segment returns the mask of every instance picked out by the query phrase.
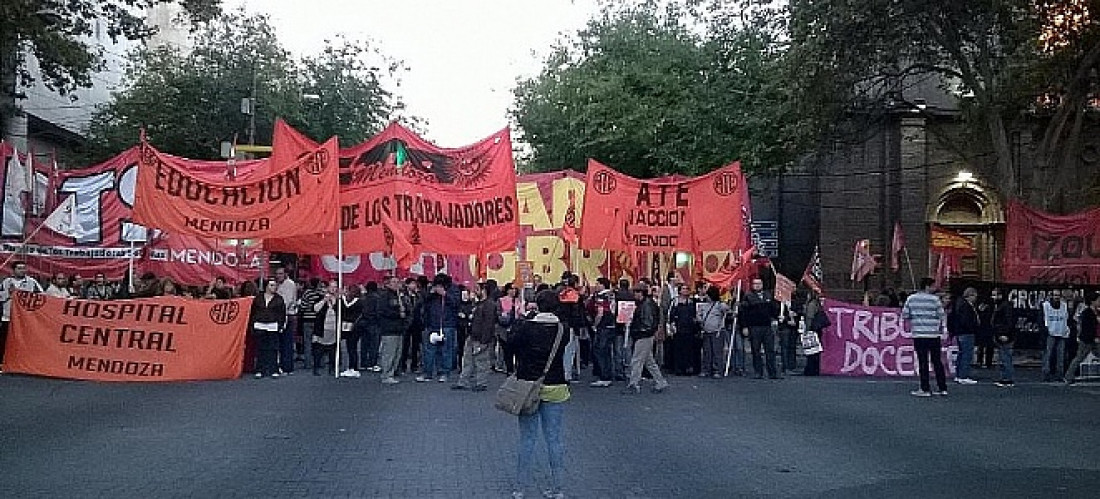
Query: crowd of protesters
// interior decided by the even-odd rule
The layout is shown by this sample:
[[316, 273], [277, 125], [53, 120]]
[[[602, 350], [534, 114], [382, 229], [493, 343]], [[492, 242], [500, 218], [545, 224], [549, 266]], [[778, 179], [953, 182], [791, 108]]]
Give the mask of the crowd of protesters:
[[[515, 327], [532, 313], [538, 292], [551, 291], [559, 298], [555, 313], [567, 332], [562, 368], [567, 383], [578, 383], [588, 371], [592, 388], [606, 388], [622, 382], [624, 394], [640, 393], [643, 380], [652, 380], [652, 391], [661, 392], [671, 386], [666, 376], [781, 378], [798, 370], [800, 338], [804, 332], [820, 332], [830, 324], [819, 298], [801, 288], [789, 305], [780, 304], [757, 277], [738, 301], [701, 281], [691, 286], [671, 271], [660, 284], [644, 278], [635, 283], [599, 278], [589, 286], [567, 271], [554, 285], [535, 275], [533, 284], [523, 287], [489, 281], [460, 285], [445, 274], [405, 278], [387, 277], [380, 282], [349, 283], [341, 290], [335, 282], [313, 278], [301, 283], [292, 279], [285, 268], [277, 268], [269, 279], [244, 282], [234, 288], [219, 276], [205, 286], [183, 286], [148, 272], [131, 281], [109, 281], [102, 272], [86, 277], [61, 273], [40, 280], [28, 275], [25, 262], [16, 261], [0, 292], [4, 304], [0, 340], [1, 349], [10, 319], [9, 293], [17, 289], [61, 297], [106, 300], [172, 295], [201, 299], [253, 298], [243, 369], [259, 378], [293, 374], [299, 366], [316, 375], [326, 374], [357, 378], [366, 372], [378, 373], [383, 384], [397, 384], [404, 375], [417, 382], [439, 381], [459, 390], [483, 391], [488, 388], [489, 372], [515, 373], [517, 352], [512, 339]], [[887, 289], [867, 300], [876, 305], [902, 308], [913, 330], [930, 323], [927, 337], [935, 336], [958, 346], [954, 383], [977, 384], [971, 368], [999, 369], [996, 385], [1014, 385], [1013, 357], [1017, 336], [1014, 313], [1002, 291], [996, 288], [986, 297], [969, 287], [956, 298], [928, 287], [909, 296]], [[1078, 297], [1056, 293], [1043, 303], [1042, 380], [1075, 383], [1077, 366], [1098, 346], [1095, 333], [1097, 296]], [[937, 370], [934, 345], [914, 334], [922, 383], [918, 395], [946, 392], [946, 385], [932, 391], [928, 377]], [[804, 356], [801, 374], [820, 374], [820, 354]], [[930, 296], [941, 308], [933, 311]]]

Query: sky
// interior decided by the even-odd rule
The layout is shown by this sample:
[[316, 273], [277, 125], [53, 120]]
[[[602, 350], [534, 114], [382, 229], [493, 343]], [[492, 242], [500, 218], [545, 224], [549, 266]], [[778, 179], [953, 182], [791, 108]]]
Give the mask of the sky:
[[518, 77], [529, 77], [537, 74], [554, 41], [581, 28], [600, 9], [596, 0], [224, 0], [224, 8], [244, 6], [247, 11], [269, 14], [283, 44], [297, 56], [319, 52], [325, 40], [341, 34], [350, 39], [368, 39], [387, 56], [403, 61], [408, 70], [400, 74], [400, 86], [389, 87], [407, 104], [407, 114], [426, 119], [426, 137], [441, 146], [454, 147], [472, 143], [508, 125], [507, 112], [513, 101], [512, 90]]

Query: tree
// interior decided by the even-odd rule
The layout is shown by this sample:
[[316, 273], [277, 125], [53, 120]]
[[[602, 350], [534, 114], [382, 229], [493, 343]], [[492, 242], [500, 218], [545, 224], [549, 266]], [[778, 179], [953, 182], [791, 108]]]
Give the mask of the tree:
[[775, 118], [787, 112], [781, 84], [773, 79], [778, 63], [761, 32], [728, 31], [711, 38], [698, 34], [700, 19], [688, 4], [646, 2], [638, 4], [614, 3], [589, 22], [586, 28], [554, 47], [539, 75], [518, 83], [512, 114], [531, 150], [530, 167], [537, 171], [585, 168], [586, 158], [594, 158], [633, 176], [650, 177], [666, 174], [699, 174], [739, 158], [750, 171], [781, 167], [793, 159], [786, 122]]
[[[359, 141], [380, 130], [392, 113], [404, 106], [380, 84], [385, 75], [378, 67], [368, 66], [365, 57], [373, 53], [364, 42], [328, 43], [321, 54], [298, 61], [282, 47], [267, 17], [238, 11], [220, 16], [197, 33], [193, 49], [186, 53], [175, 47], [144, 48], [132, 54], [124, 76], [128, 87], [114, 95], [112, 101], [94, 115], [88, 132], [93, 156], [100, 158], [134, 145], [143, 127], [151, 143], [167, 152], [193, 158], [219, 158], [221, 142], [236, 139], [240, 143], [270, 144], [275, 119], [281, 117], [319, 141], [338, 134], [342, 140]], [[251, 133], [249, 116], [241, 113], [241, 101], [254, 95], [256, 100], [255, 133]], [[396, 71], [400, 64], [389, 62], [386, 70]]]
[[959, 2], [924, 0], [792, 0], [784, 20], [790, 43], [787, 52], [795, 94], [808, 119], [817, 129], [836, 132], [856, 119], [895, 108], [908, 85], [933, 78], [945, 92], [958, 95], [965, 134], [939, 134], [939, 140], [951, 143], [964, 159], [975, 164], [991, 163], [998, 189], [1008, 195], [1027, 197], [1018, 179], [1022, 167], [1010, 145], [1012, 133], [1026, 131], [1034, 137], [1034, 167], [1058, 172], [1053, 179], [1068, 196], [1034, 200], [1050, 209], [1068, 210], [1076, 188], [1067, 176], [1076, 171], [1085, 125], [1091, 122], [1092, 100], [1100, 78], [1096, 71], [1100, 56], [1100, 27], [1089, 19], [1089, 3], [1082, 0], [979, 0]]
[[95, 49], [82, 39], [92, 34], [97, 20], [104, 24], [106, 33], [114, 40], [124, 38], [133, 40], [145, 38], [155, 33], [153, 28], [145, 24], [144, 10], [157, 4], [179, 2], [194, 21], [199, 22], [213, 18], [220, 10], [221, 0], [12, 0], [0, 2], [0, 130], [6, 130], [11, 117], [17, 112], [16, 102], [25, 97], [17, 94], [18, 85], [30, 85], [36, 77], [28, 69], [27, 56], [32, 55], [37, 59], [41, 78], [46, 87], [66, 95], [78, 88], [91, 86], [91, 77], [101, 67], [102, 59]]

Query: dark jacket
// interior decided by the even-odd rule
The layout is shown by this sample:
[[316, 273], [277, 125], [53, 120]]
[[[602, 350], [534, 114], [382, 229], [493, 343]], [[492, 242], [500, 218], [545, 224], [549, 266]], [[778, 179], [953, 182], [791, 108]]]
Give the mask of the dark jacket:
[[660, 317], [660, 312], [658, 304], [651, 298], [647, 297], [638, 303], [633, 315], [629, 330], [630, 337], [636, 340], [655, 336], [659, 323]]
[[[413, 309], [408, 297], [388, 289], [383, 289], [377, 293], [375, 300], [377, 322], [381, 336], [402, 336], [407, 328]], [[404, 311], [402, 315], [402, 304]]]
[[351, 299], [342, 298], [338, 303], [341, 305], [341, 321], [344, 323], [350, 323], [354, 324], [359, 319], [363, 312], [365, 300], [363, 296]]
[[766, 292], [762, 291], [759, 293], [750, 292], [745, 295], [740, 304], [740, 308], [738, 314], [738, 326], [742, 328], [757, 327], [766, 327], [771, 326], [773, 320], [777, 320], [779, 316], [779, 303], [774, 300], [771, 295]]
[[[991, 321], [994, 334], [994, 340], [999, 344], [1010, 344], [1014, 342], [1016, 338], [1016, 330], [1014, 320], [1013, 311], [1007, 300], [1001, 300], [1000, 302], [994, 303]], [[1003, 342], [999, 338], [1003, 336], [1008, 340]]]
[[[543, 312], [529, 319], [517, 321], [514, 325], [514, 334], [510, 344], [517, 354], [516, 374], [517, 378], [534, 382], [540, 377], [548, 362], [560, 322], [556, 315]], [[544, 384], [549, 385], [559, 385], [566, 384], [562, 359], [569, 339], [563, 336], [553, 357]]]
[[1081, 313], [1079, 321], [1079, 327], [1078, 340], [1083, 343], [1090, 345], [1096, 343], [1099, 332], [1098, 329], [1100, 326], [1097, 315], [1092, 307], [1088, 307]]
[[696, 320], [696, 303], [693, 299], [683, 303], [678, 303], [674, 301], [670, 308], [669, 313], [668, 322], [676, 327], [676, 335], [690, 334], [694, 334], [699, 331], [699, 326]]
[[277, 323], [280, 331], [284, 329], [286, 324], [286, 308], [282, 298], [277, 294], [274, 295], [270, 302], [265, 304], [264, 294], [261, 294], [254, 297], [250, 311], [250, 325], [257, 323]]
[[503, 314], [499, 300], [489, 298], [476, 303], [471, 313], [472, 316], [470, 334], [469, 338], [481, 343], [486, 344], [491, 342], [495, 336], [498, 319]]
[[948, 332], [950, 336], [967, 335], [972, 335], [977, 333], [981, 325], [977, 309], [971, 303], [964, 299], [958, 302], [948, 319]]
[[436, 331], [442, 328], [449, 328], [458, 329], [458, 314], [461, 303], [461, 296], [457, 288], [453, 285], [448, 287], [445, 296], [430, 292], [426, 294], [422, 305], [423, 309], [423, 319], [424, 329], [430, 331]]

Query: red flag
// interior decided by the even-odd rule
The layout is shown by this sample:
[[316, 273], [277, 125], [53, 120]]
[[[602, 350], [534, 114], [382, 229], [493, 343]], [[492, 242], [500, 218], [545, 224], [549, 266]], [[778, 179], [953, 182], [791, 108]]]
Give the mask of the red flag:
[[561, 237], [567, 244], [572, 244], [577, 241], [576, 224], [576, 197], [575, 190], [570, 189], [568, 193], [568, 207], [565, 213], [563, 225], [561, 231]]
[[381, 217], [385, 241], [397, 263], [400, 268], [409, 269], [417, 260], [417, 252], [412, 244], [406, 236], [402, 233], [400, 227], [382, 210]]
[[823, 276], [819, 252], [819, 248], [815, 246], [815, 251], [804, 272], [802, 278], [802, 282], [812, 289], [817, 294], [823, 294]]
[[938, 263], [935, 275], [935, 285], [937, 289], [942, 289], [953, 274], [958, 274], [960, 269], [959, 256], [957, 253], [947, 252], [936, 253], [939, 257]]
[[758, 265], [753, 261], [752, 256], [755, 250], [754, 245], [741, 253], [738, 264], [735, 267], [728, 258], [726, 262], [720, 270], [712, 274], [706, 278], [707, 282], [720, 288], [729, 290], [734, 288], [739, 281], [743, 282], [748, 281], [758, 276]]
[[905, 239], [900, 222], [895, 222], [892, 240], [891, 251], [891, 269], [896, 272], [900, 269], [900, 262], [899, 253], [902, 252], [905, 247]]
[[855, 282], [860, 282], [868, 275], [874, 271], [878, 264], [874, 257], [870, 253], [870, 241], [867, 239], [861, 239], [855, 244], [851, 272], [851, 280]]

